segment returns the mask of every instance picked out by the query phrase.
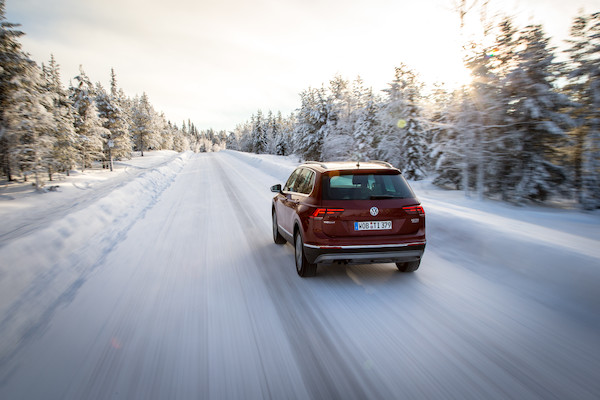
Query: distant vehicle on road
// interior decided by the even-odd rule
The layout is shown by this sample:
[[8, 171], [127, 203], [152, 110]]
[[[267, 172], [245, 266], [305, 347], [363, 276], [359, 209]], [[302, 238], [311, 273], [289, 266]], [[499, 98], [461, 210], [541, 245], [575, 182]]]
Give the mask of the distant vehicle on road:
[[425, 249], [425, 214], [423, 208], [399, 170], [387, 163], [379, 161], [364, 162], [306, 162], [295, 169], [283, 187], [279, 184], [272, 186], [271, 191], [277, 193], [272, 202], [273, 240], [278, 244], [289, 242], [294, 246], [297, 273], [302, 277], [316, 275], [317, 264], [330, 264], [336, 262], [352, 264], [383, 263], [394, 263], [401, 272], [413, 272], [418, 269]]

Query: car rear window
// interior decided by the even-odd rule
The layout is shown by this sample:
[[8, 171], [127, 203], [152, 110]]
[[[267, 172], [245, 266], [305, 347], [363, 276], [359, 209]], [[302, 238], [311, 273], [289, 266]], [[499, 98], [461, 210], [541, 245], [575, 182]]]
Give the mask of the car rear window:
[[379, 173], [375, 174], [371, 173], [360, 174], [354, 173], [341, 173], [343, 174], [330, 176], [324, 175], [322, 179], [323, 195], [322, 193], [323, 200], [361, 200], [376, 199], [399, 198], [408, 198], [415, 197], [408, 184], [400, 174], [383, 174]]

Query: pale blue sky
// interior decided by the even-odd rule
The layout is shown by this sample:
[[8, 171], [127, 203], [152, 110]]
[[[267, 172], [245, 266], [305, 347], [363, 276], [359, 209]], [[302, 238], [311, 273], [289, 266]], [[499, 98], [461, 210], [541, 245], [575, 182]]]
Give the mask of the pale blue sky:
[[[420, 72], [424, 80], [454, 81], [461, 75], [460, 46], [457, 14], [453, 10], [456, 0], [395, 1], [389, 0], [252, 0], [211, 0], [6, 0], [7, 20], [22, 24], [24, 49], [39, 63], [48, 61], [52, 52], [60, 65], [64, 85], [77, 74], [80, 63], [93, 81], [108, 85], [111, 68], [115, 68], [120, 85], [130, 97], [145, 91], [156, 108], [179, 126], [183, 119], [191, 118], [199, 128], [233, 129], [235, 125], [248, 119], [257, 109], [290, 112], [299, 106], [299, 93], [308, 87], [326, 83], [337, 73], [352, 81], [359, 74], [367, 85], [379, 92], [392, 80], [395, 66], [403, 62]], [[489, 14], [497, 10], [516, 16], [520, 24], [541, 23], [558, 44], [567, 34], [573, 18], [582, 7], [588, 12], [600, 11], [598, 0], [495, 0]], [[472, 27], [477, 25], [478, 14], [473, 13]]]

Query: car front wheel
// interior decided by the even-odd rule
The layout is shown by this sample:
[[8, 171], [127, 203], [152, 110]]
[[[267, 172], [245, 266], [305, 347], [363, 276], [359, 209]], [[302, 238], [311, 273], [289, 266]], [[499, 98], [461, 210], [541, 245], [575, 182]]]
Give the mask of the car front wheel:
[[306, 258], [304, 251], [304, 246], [301, 234], [298, 230], [295, 237], [295, 260], [297, 272], [299, 276], [304, 277], [316, 276], [316, 271], [317, 265], [313, 263], [309, 263]]

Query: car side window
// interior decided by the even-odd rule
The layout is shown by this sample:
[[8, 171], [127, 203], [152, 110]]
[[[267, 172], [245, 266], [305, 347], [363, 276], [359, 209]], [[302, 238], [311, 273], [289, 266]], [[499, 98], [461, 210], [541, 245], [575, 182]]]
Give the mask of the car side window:
[[291, 192], [295, 192], [296, 183], [295, 183], [300, 173], [301, 169], [296, 169], [290, 176], [287, 181], [283, 189], [283, 191]]
[[314, 187], [315, 183], [315, 172], [309, 170], [309, 172], [307, 180], [307, 184], [305, 194], [309, 195], [312, 191]]
[[303, 169], [297, 180], [298, 184], [296, 186], [296, 192], [304, 194], [310, 194], [313, 188], [314, 180], [314, 172], [308, 169]]

